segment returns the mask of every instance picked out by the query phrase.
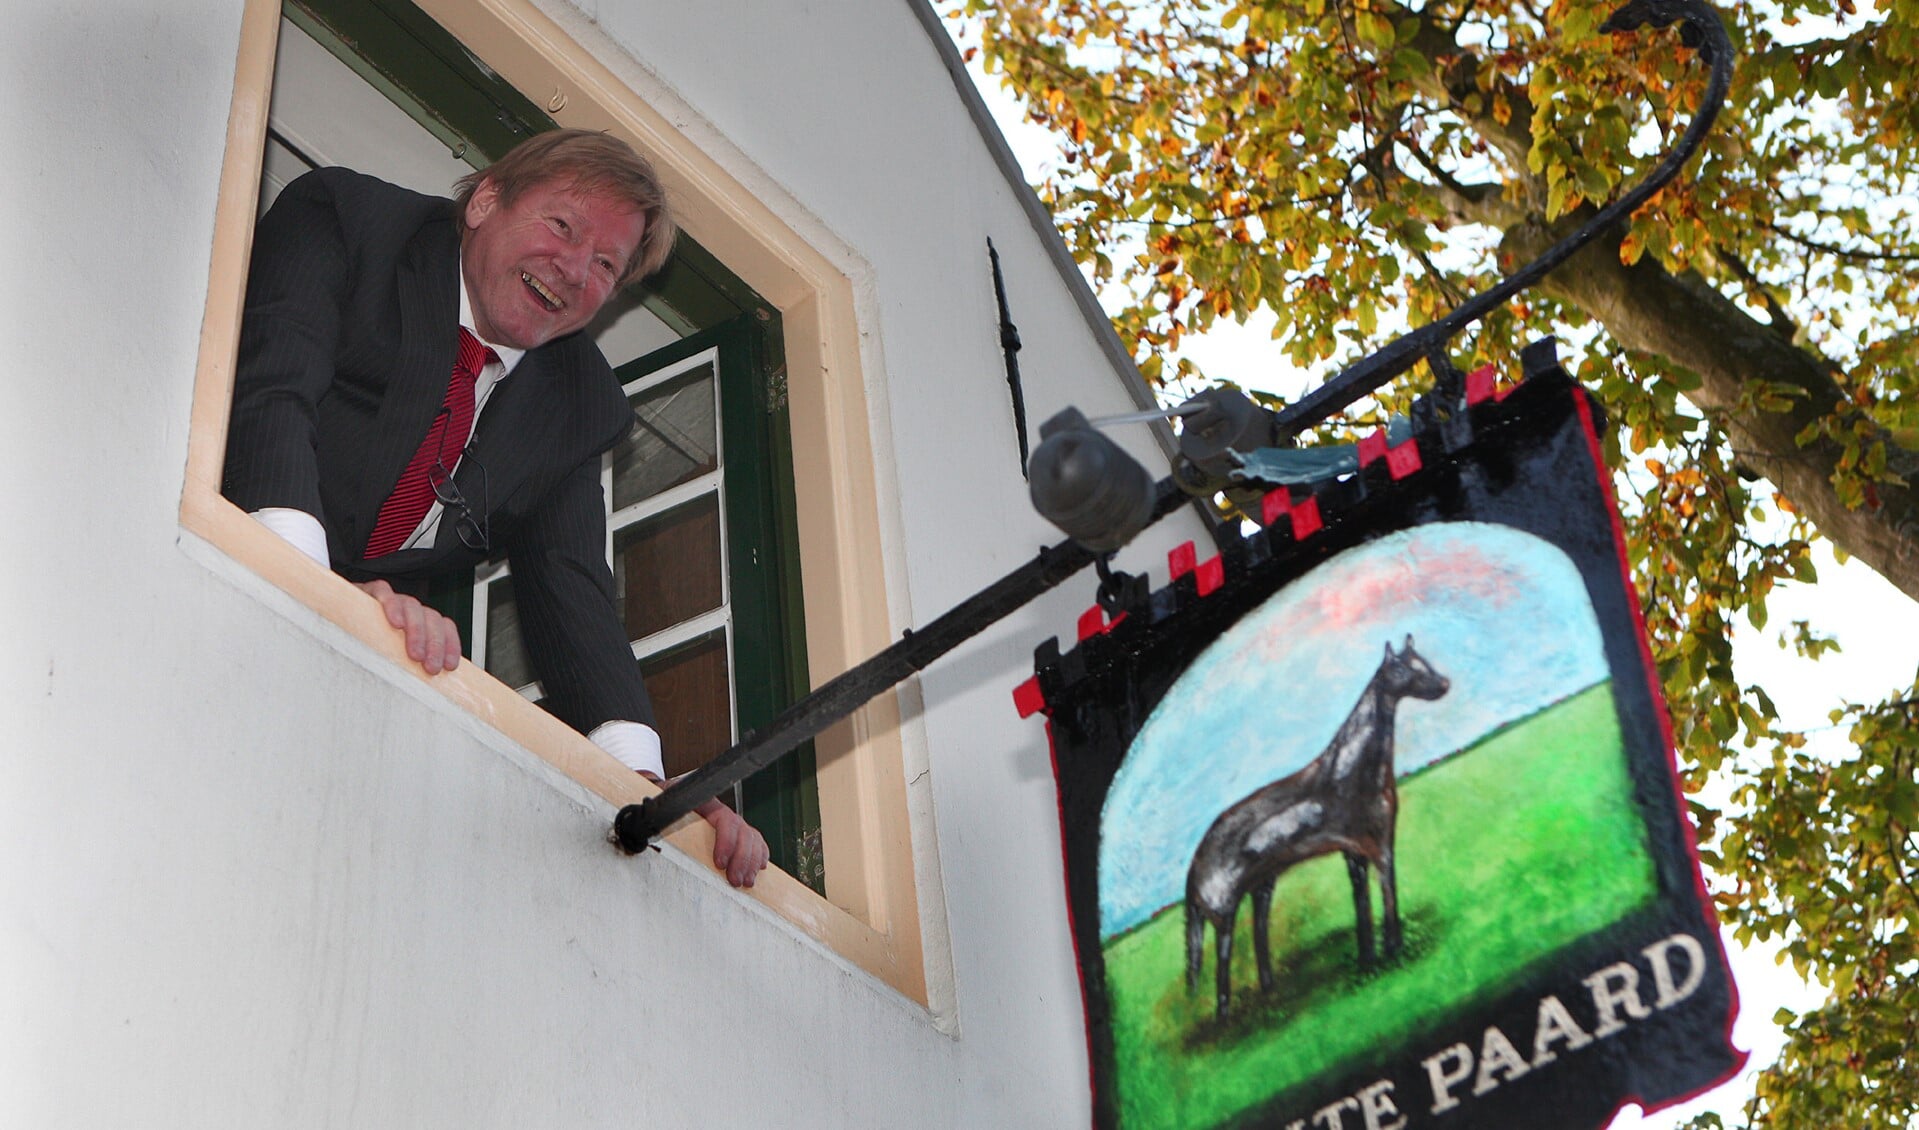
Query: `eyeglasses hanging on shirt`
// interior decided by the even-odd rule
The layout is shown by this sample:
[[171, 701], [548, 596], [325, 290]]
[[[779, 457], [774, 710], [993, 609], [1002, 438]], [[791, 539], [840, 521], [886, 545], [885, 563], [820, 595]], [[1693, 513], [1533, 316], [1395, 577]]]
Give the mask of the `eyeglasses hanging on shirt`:
[[484, 552], [490, 548], [490, 528], [487, 507], [487, 477], [485, 467], [474, 457], [471, 442], [462, 450], [455, 466], [468, 465], [477, 476], [479, 503], [477, 508], [471, 507], [442, 458], [437, 458], [428, 473], [428, 480], [437, 499], [443, 507], [443, 521], [446, 514], [456, 514], [455, 531], [463, 545], [470, 549]]

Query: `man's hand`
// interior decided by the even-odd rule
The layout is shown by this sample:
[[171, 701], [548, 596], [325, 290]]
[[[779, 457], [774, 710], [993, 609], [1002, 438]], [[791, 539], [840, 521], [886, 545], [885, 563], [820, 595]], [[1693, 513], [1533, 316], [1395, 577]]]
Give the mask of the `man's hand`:
[[769, 848], [761, 834], [730, 808], [718, 800], [710, 800], [697, 809], [698, 814], [712, 826], [715, 832], [714, 865], [725, 873], [730, 883], [736, 887], [752, 887], [759, 872], [765, 868], [770, 858]]
[[[734, 887], [752, 887], [759, 872], [767, 866], [771, 853], [762, 835], [734, 811], [715, 798], [699, 806], [695, 811], [713, 827], [716, 836], [713, 861]], [[651, 772], [640, 770], [640, 774], [653, 783], [667, 787], [671, 782], [663, 782]]]
[[405, 631], [406, 650], [409, 657], [420, 664], [429, 675], [456, 668], [461, 659], [461, 644], [455, 623], [411, 596], [395, 592], [385, 579], [355, 584], [360, 589], [378, 600], [390, 625]]

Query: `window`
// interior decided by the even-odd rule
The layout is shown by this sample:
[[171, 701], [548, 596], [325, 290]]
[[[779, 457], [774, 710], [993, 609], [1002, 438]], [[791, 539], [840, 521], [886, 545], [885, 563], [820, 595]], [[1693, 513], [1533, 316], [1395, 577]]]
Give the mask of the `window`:
[[[601, 487], [609, 502], [609, 558], [629, 635], [656, 708], [669, 778], [690, 771], [731, 746], [743, 727], [761, 726], [807, 687], [799, 585], [782, 583], [797, 567], [786, 413], [769, 392], [780, 351], [778, 318], [747, 286], [689, 238], [660, 283], [630, 291], [591, 328], [604, 352], [620, 367], [639, 427], [607, 460]], [[344, 165], [432, 194], [554, 122], [507, 85], [452, 49], [449, 36], [409, 4], [360, 0], [286, 0], [261, 189], [262, 212], [285, 183], [319, 165]], [[825, 874], [811, 744], [723, 797], [766, 835], [775, 864], [823, 892]], [[471, 658], [531, 700], [541, 696], [519, 639], [510, 573], [500, 561], [477, 586], [472, 575], [438, 581], [432, 602], [459, 624]], [[723, 399], [730, 478], [720, 461]]]
[[[764, 725], [806, 687], [786, 414], [774, 366], [777, 318], [761, 309], [637, 359], [618, 370], [638, 422], [634, 433], [607, 456], [602, 484], [608, 511], [608, 542], [617, 602], [655, 707], [669, 777], [690, 771], [731, 746], [745, 730]], [[728, 800], [766, 834], [777, 865], [820, 891], [826, 878], [811, 744], [743, 783]], [[470, 595], [474, 659], [506, 684], [537, 700], [540, 693], [520, 640], [510, 570], [503, 562], [482, 571]]]
[[[450, 153], [480, 164], [518, 139], [531, 90], [559, 124], [612, 130], [652, 157], [686, 212], [691, 240], [654, 295], [597, 326], [615, 360], [647, 358], [624, 375], [634, 400], [677, 428], [693, 424], [702, 354], [718, 374], [716, 466], [654, 491], [622, 485], [616, 547], [638, 556], [697, 543], [722, 565], [699, 592], [674, 595], [685, 615], [635, 620], [637, 648], [651, 674], [700, 703], [709, 744], [771, 712], [806, 688], [808, 670], [826, 678], [889, 643], [873, 466], [852, 289], [844, 267], [825, 257], [528, 0], [303, 0], [287, 9], [292, 23], [355, 46], [347, 65]], [[800, 826], [814, 819], [819, 853], [834, 862], [820, 895], [773, 872], [752, 895], [911, 998], [927, 999], [896, 702], [888, 696], [819, 738], [817, 808], [790, 802]], [[341, 580], [311, 565], [217, 495], [248, 240], [261, 183], [268, 93], [281, 13], [275, 0], [247, 0], [216, 232], [182, 520], [187, 528], [391, 657], [400, 653], [378, 612]], [[616, 804], [640, 799], [650, 788], [471, 664], [433, 681], [452, 701], [478, 706], [501, 730]], [[491, 643], [511, 620], [510, 592], [489, 576], [469, 592], [446, 594]], [[403, 60], [436, 60], [450, 81], [418, 79], [380, 62], [382, 49]], [[271, 162], [299, 161], [302, 138], [285, 134]], [[511, 676], [505, 635], [487, 664]], [[760, 411], [728, 407], [736, 388], [749, 408], [759, 395]], [[703, 828], [673, 835], [694, 851]], [[734, 439], [742, 426], [770, 429], [760, 438]], [[732, 356], [746, 357], [745, 379], [734, 381]], [[813, 864], [797, 849], [790, 867], [804, 873]], [[734, 714], [723, 727], [716, 701]], [[730, 703], [713, 687], [735, 687]], [[639, 592], [636, 606], [661, 599]]]

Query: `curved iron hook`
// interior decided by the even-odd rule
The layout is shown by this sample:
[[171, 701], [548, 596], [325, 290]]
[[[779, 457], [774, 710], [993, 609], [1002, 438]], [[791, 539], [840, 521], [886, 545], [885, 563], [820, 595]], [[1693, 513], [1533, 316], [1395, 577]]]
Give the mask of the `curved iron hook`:
[[1345, 369], [1277, 414], [1275, 426], [1282, 443], [1376, 390], [1443, 346], [1450, 338], [1539, 281], [1674, 179], [1703, 141], [1721, 109], [1731, 81], [1733, 49], [1722, 23], [1704, 0], [1630, 0], [1611, 15], [1600, 30], [1631, 31], [1643, 26], [1664, 27], [1681, 22], [1681, 40], [1712, 66], [1707, 90], [1693, 119], [1680, 140], [1646, 179], [1604, 208], [1587, 223], [1519, 270], [1439, 319], [1403, 335]]

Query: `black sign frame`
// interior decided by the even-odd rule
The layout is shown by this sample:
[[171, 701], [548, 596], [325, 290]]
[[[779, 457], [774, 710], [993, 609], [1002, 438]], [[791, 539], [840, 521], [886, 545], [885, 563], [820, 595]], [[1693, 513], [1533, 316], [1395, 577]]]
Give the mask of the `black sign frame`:
[[1445, 522], [1494, 523], [1539, 537], [1571, 557], [1596, 612], [1635, 804], [1644, 823], [1658, 895], [1633, 913], [1555, 952], [1549, 964], [1521, 971], [1497, 996], [1418, 1032], [1390, 1057], [1358, 1060], [1204, 1125], [1272, 1126], [1290, 1130], [1601, 1126], [1626, 1102], [1666, 1106], [1732, 1077], [1746, 1059], [1729, 1041], [1737, 1002], [1674, 770], [1669, 722], [1626, 567], [1625, 547], [1588, 395], [1556, 367], [1513, 388], [1494, 390], [1490, 370], [1474, 374], [1460, 410], [1395, 447], [1376, 437], [1361, 445], [1362, 472], [1297, 496], [1276, 490], [1264, 502], [1265, 529], [1222, 539], [1219, 556], [1201, 564], [1186, 545], [1170, 557], [1175, 580], [1110, 617], [1095, 606], [1081, 619], [1079, 645], [1063, 653], [1054, 639], [1036, 649], [1036, 675], [1014, 693], [1022, 714], [1045, 711], [1058, 780], [1069, 908], [1082, 977], [1097, 1126], [1125, 1126], [1118, 1096], [1118, 1059], [1101, 933], [1101, 815], [1113, 783], [1144, 723], [1191, 663], [1231, 626], [1288, 585], [1342, 554], [1394, 532]]

